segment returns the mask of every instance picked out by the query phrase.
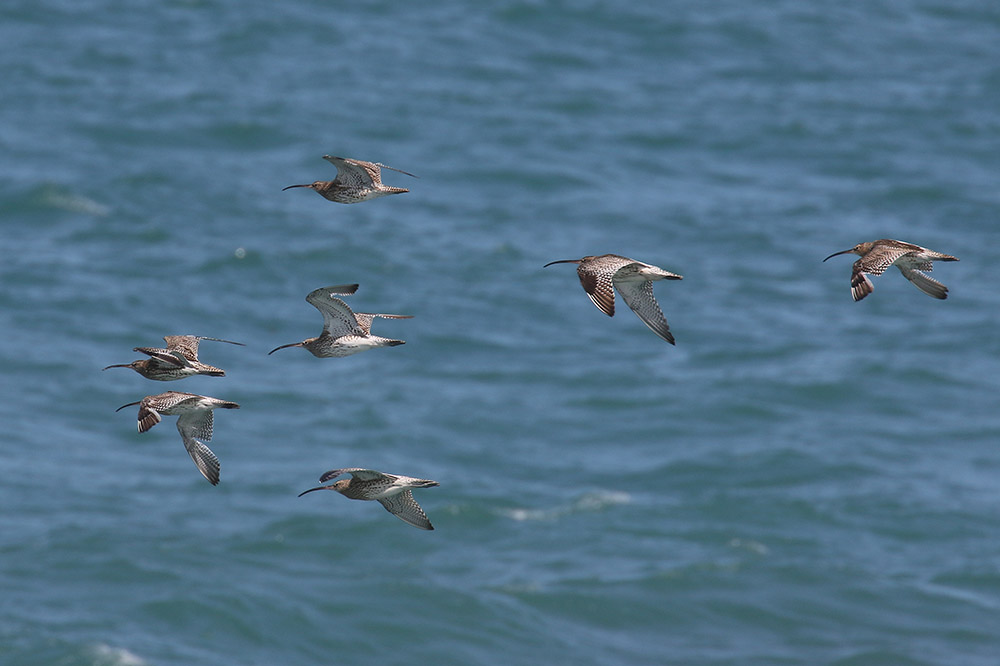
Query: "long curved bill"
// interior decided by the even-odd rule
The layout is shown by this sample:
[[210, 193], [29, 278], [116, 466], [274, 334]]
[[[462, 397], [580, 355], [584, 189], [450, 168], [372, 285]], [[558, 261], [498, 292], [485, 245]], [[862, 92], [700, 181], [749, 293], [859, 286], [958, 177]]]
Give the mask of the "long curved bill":
[[142, 402], [141, 401], [137, 401], [135, 402], [129, 403], [122, 406], [115, 410], [117, 412], [127, 407], [138, 405]]
[[853, 251], [853, 247], [852, 249], [847, 250], [834, 253], [824, 259], [823, 262], [824, 262], [830, 258], [841, 255], [850, 253]]
[[282, 191], [293, 188], [307, 188], [311, 187], [311, 184], [298, 184], [296, 185], [292, 185], [282, 188]]
[[544, 265], [543, 268], [556, 264], [565, 263], [576, 263], [578, 264], [582, 261], [578, 259], [579, 260], [559, 260], [550, 262]]
[[315, 487], [302, 492], [297, 496], [300, 497], [313, 491], [329, 489], [332, 485], [325, 486]]
[[107, 366], [101, 370], [106, 370], [112, 368], [122, 367], [127, 368], [132, 368], [131, 364], [114, 364], [116, 365], [111, 365]]
[[301, 341], [296, 343], [292, 343], [284, 345], [277, 347], [269, 352], [268, 355], [270, 355], [277, 351], [281, 349], [292, 347], [300, 347], [304, 345]]

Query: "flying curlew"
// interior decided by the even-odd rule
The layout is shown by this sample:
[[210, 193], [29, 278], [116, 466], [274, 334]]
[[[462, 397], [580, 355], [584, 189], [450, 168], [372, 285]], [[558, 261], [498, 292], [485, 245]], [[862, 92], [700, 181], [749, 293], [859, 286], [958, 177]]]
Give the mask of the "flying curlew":
[[665, 279], [680, 280], [682, 276], [664, 270], [658, 267], [614, 254], [607, 254], [598, 256], [587, 256], [577, 260], [561, 260], [548, 263], [545, 267], [559, 263], [578, 263], [577, 272], [582, 286], [594, 304], [608, 316], [614, 316], [615, 311], [614, 292], [615, 287], [626, 303], [646, 325], [660, 337], [671, 344], [675, 344], [675, 340], [653, 293], [652, 282]]
[[834, 253], [822, 261], [843, 254], [852, 253], [861, 256], [852, 266], [851, 291], [854, 301], [859, 301], [873, 292], [874, 286], [866, 274], [881, 275], [890, 265], [895, 265], [905, 277], [924, 293], [938, 299], [946, 299], [948, 291], [946, 286], [923, 273], [933, 271], [932, 261], [959, 261], [956, 257], [931, 250], [913, 244], [891, 239], [882, 239], [874, 241], [861, 243], [850, 249]]
[[222, 369], [201, 362], [198, 358], [199, 341], [204, 340], [217, 341], [235, 345], [245, 346], [241, 343], [209, 337], [188, 335], [163, 336], [167, 344], [166, 349], [137, 347], [132, 350], [149, 355], [152, 358], [137, 360], [129, 364], [108, 365], [104, 370], [117, 367], [131, 368], [148, 379], [162, 381], [172, 381], [199, 374], [220, 377], [226, 375]]
[[213, 432], [213, 410], [217, 408], [238, 409], [237, 403], [206, 396], [174, 391], [169, 391], [161, 394], [146, 396], [141, 401], [129, 403], [118, 408], [117, 412], [129, 406], [139, 405], [137, 425], [139, 433], [144, 433], [161, 421], [161, 415], [178, 415], [177, 427], [186, 449], [202, 474], [213, 485], [218, 485], [220, 477], [220, 464], [218, 458], [201, 440], [211, 441]]
[[335, 166], [338, 172], [336, 178], [330, 181], [318, 181], [308, 184], [293, 185], [283, 188], [283, 191], [292, 188], [310, 188], [330, 201], [347, 204], [356, 203], [388, 195], [409, 192], [406, 188], [383, 185], [381, 181], [381, 168], [390, 169], [417, 178], [414, 174], [382, 164], [326, 155], [322, 157]]
[[371, 334], [371, 326], [374, 318], [403, 319], [413, 318], [409, 315], [356, 313], [342, 300], [337, 298], [333, 294], [348, 295], [355, 293], [359, 284], [333, 286], [317, 289], [307, 295], [306, 300], [320, 311], [324, 319], [323, 331], [319, 337], [309, 338], [301, 342], [282, 345], [270, 351], [269, 355], [280, 349], [291, 347], [303, 347], [317, 357], [343, 357], [378, 347], [403, 345], [405, 341], [386, 338]]
[[327, 489], [336, 491], [348, 498], [360, 500], [377, 500], [391, 513], [414, 527], [426, 530], [434, 529], [427, 516], [412, 496], [411, 489], [432, 487], [440, 485], [437, 481], [387, 474], [375, 470], [360, 468], [342, 468], [326, 472], [320, 478], [321, 483], [349, 473], [351, 478], [337, 481], [332, 484], [309, 489], [301, 493], [298, 497], [314, 491]]

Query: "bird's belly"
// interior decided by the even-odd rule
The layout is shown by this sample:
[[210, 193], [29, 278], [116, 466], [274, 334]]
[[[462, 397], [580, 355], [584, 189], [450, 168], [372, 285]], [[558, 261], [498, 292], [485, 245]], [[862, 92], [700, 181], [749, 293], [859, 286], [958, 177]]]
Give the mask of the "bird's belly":
[[359, 336], [343, 336], [336, 339], [333, 343], [321, 350], [312, 352], [318, 357], [344, 357], [358, 353], [375, 347], [380, 345], [373, 343], [371, 339]]

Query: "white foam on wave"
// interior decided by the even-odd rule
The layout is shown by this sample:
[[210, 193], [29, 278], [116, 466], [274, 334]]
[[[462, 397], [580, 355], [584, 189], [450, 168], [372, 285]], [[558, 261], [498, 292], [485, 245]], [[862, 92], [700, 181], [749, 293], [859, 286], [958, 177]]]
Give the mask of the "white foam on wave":
[[80, 195], [73, 194], [47, 187], [43, 194], [42, 199], [43, 203], [49, 206], [69, 211], [89, 214], [102, 217], [108, 215], [110, 208], [91, 199]]
[[631, 499], [629, 493], [621, 491], [597, 491], [584, 494], [569, 504], [555, 507], [551, 509], [526, 509], [522, 508], [504, 509], [499, 511], [504, 515], [517, 521], [534, 521], [555, 520], [563, 516], [575, 513], [599, 511], [605, 508], [629, 503]]
[[762, 543], [752, 540], [746, 540], [738, 538], [732, 538], [727, 544], [732, 548], [746, 550], [755, 554], [763, 556], [769, 554], [769, 548]]
[[94, 660], [95, 666], [147, 666], [147, 662], [134, 653], [126, 649], [103, 644], [99, 644], [92, 647], [91, 650]]
[[607, 507], [620, 505], [629, 503], [631, 500], [629, 493], [622, 491], [599, 491], [585, 494], [576, 500], [573, 504], [574, 509], [580, 511], [596, 511], [601, 510]]
[[504, 509], [500, 512], [513, 520], [520, 521], [545, 520], [553, 517], [549, 511], [535, 510], [517, 508], [515, 509]]

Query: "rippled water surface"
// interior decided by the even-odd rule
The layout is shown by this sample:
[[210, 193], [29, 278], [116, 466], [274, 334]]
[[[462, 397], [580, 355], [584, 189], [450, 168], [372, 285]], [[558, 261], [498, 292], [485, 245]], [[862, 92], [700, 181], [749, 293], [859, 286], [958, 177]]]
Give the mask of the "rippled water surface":
[[[131, 3], [7, 2], [0, 10], [0, 170], [0, 356], [5, 380], [0, 387], [0, 663], [23, 665], [255, 665], [376, 662], [392, 664], [996, 664], [1000, 648], [999, 297], [993, 251], [1000, 237], [1000, 10], [986, 3], [903, 0], [814, 6], [797, 2], [368, 3], [167, 1]], [[601, 253], [620, 253], [685, 275], [654, 287], [678, 344], [659, 341], [620, 301], [617, 317], [604, 317], [588, 300], [570, 266], [543, 263]], [[378, 320], [374, 331], [408, 343], [341, 359], [316, 359], [301, 350], [266, 351], [319, 333], [320, 316], [303, 298], [317, 286], [359, 282], [350, 303], [361, 311], [413, 314], [412, 320]], [[172, 418], [139, 436], [129, 402], [169, 389], [213, 395], [242, 405], [216, 414], [213, 448], [223, 462], [220, 486], [206, 484], [184, 452]], [[849, 297], [850, 257], [822, 258], [866, 240], [887, 236], [960, 256], [933, 273], [952, 290], [946, 302], [927, 298], [890, 269], [860, 304]], [[437, 530], [413, 530], [377, 506], [322, 492], [296, 498], [326, 470], [352, 465], [438, 480], [441, 486], [415, 493]], [[246, 347], [204, 342], [201, 357], [228, 374], [155, 384], [128, 370], [100, 368], [140, 357], [130, 350], [182, 332], [242, 341]], [[345, 207], [288, 185], [334, 177], [326, 153], [383, 162], [418, 175], [384, 174], [408, 193]]]

